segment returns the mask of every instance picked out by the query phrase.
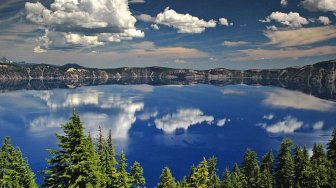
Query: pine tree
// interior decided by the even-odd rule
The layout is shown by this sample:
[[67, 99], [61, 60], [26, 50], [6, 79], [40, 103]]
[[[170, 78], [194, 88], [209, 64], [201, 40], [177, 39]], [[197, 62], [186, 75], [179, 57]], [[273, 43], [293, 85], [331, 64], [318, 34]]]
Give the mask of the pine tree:
[[262, 157], [261, 171], [258, 178], [258, 186], [261, 188], [272, 188], [274, 184], [273, 171], [273, 163], [274, 161], [272, 152], [270, 151]]
[[327, 145], [327, 153], [328, 159], [332, 162], [333, 168], [336, 168], [336, 128], [334, 128], [332, 134], [332, 138]]
[[279, 153], [277, 157], [277, 161], [275, 173], [276, 186], [282, 188], [289, 188], [293, 187], [294, 183], [294, 162], [290, 152], [291, 152], [292, 141], [288, 139], [284, 139], [282, 142], [281, 147]]
[[22, 153], [19, 149], [13, 147], [10, 142], [10, 138], [6, 137], [3, 142], [0, 153], [0, 187], [19, 188], [33, 188], [37, 187], [37, 185], [35, 181], [35, 176], [34, 174], [29, 167], [27, 161], [23, 158]]
[[212, 188], [216, 188], [220, 186], [220, 180], [217, 174], [218, 169], [217, 168], [217, 159], [216, 157], [212, 157], [207, 160], [208, 164], [208, 171], [210, 180], [209, 183], [208, 187]]
[[238, 165], [239, 164], [234, 164], [234, 167], [231, 174], [231, 185], [235, 188], [243, 188], [248, 187], [247, 184], [247, 180], [246, 176], [242, 173]]
[[117, 182], [119, 188], [127, 188], [131, 187], [131, 185], [129, 175], [127, 171], [127, 160], [125, 155], [123, 151], [120, 156], [119, 165], [118, 171]]
[[141, 163], [135, 162], [131, 168], [130, 176], [131, 178], [132, 185], [136, 188], [140, 188], [145, 187], [146, 182], [144, 177], [143, 174], [143, 169], [140, 164]]
[[107, 147], [105, 151], [106, 159], [105, 163], [106, 167], [105, 166], [106, 171], [106, 173], [105, 171], [108, 180], [107, 183], [107, 187], [116, 187], [118, 184], [118, 175], [116, 167], [117, 163], [116, 159], [115, 158], [115, 152], [113, 142], [111, 129], [109, 132], [107, 143]]
[[295, 177], [294, 179], [295, 183], [295, 187], [303, 187], [306, 185], [307, 185], [307, 177], [309, 177], [309, 168], [310, 162], [307, 149], [305, 147], [303, 150], [298, 146], [296, 146], [294, 150], [294, 165]]
[[318, 184], [314, 187], [323, 187], [327, 186], [329, 182], [328, 181], [329, 177], [328, 172], [329, 162], [326, 157], [323, 146], [319, 144], [315, 144], [313, 148], [313, 154], [311, 158], [311, 163], [313, 171], [314, 169], [314, 174], [313, 178], [316, 180], [314, 181]]
[[223, 176], [224, 176], [224, 178], [221, 184], [221, 188], [234, 188], [233, 183], [231, 179], [231, 175], [229, 169], [226, 168], [226, 169]]
[[176, 188], [177, 186], [176, 181], [175, 183], [175, 178], [173, 177], [169, 168], [167, 167], [166, 166], [163, 170], [161, 175], [160, 176], [160, 181], [157, 186], [157, 188]]
[[56, 136], [59, 140], [58, 145], [61, 150], [49, 150], [51, 157], [48, 161], [49, 166], [47, 170], [44, 171], [45, 176], [44, 187], [98, 187], [101, 185], [103, 176], [99, 164], [99, 160], [93, 145], [91, 137], [86, 137], [84, 134], [84, 128], [79, 116], [77, 113], [74, 113], [70, 119], [70, 121], [62, 125], [62, 128], [65, 134], [61, 135], [57, 134]]
[[241, 165], [242, 174], [243, 172], [245, 176], [246, 176], [248, 184], [251, 187], [258, 187], [257, 182], [259, 171], [259, 167], [257, 158], [257, 154], [253, 151], [249, 149], [247, 149], [244, 155], [242, 164]]
[[208, 187], [209, 183], [210, 183], [210, 179], [208, 169], [208, 164], [206, 159], [205, 159], [201, 161], [194, 170], [190, 177], [190, 185], [191, 187], [204, 188]]

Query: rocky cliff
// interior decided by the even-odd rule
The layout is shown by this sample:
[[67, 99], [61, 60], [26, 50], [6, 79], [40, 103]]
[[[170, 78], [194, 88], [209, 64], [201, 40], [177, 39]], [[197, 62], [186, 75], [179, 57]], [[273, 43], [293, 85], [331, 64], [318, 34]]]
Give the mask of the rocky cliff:
[[59, 66], [44, 64], [31, 64], [0, 62], [0, 89], [5, 90], [11, 90], [20, 86], [30, 89], [45, 89], [57, 87], [76, 87], [84, 85], [117, 84], [150, 84], [154, 85], [173, 84], [181, 84], [202, 83], [220, 85], [234, 84], [263, 85], [270, 85], [292, 89], [323, 96], [327, 95], [332, 99], [336, 99], [336, 91], [335, 87], [336, 77], [336, 60], [317, 63], [301, 67], [291, 67], [283, 69], [259, 69], [240, 71], [242, 70], [231, 70], [222, 68], [206, 70], [175, 69], [159, 67], [135, 68], [99, 69], [91, 68], [87, 68], [74, 64], [67, 64], [63, 66]]

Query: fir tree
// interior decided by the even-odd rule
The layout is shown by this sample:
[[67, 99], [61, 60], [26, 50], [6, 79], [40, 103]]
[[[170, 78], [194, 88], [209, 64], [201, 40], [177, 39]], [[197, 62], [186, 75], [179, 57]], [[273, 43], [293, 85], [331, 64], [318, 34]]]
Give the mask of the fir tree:
[[210, 183], [210, 179], [208, 169], [208, 164], [205, 158], [204, 160], [199, 163], [199, 164], [194, 170], [190, 177], [190, 185], [191, 187], [204, 188], [208, 187], [209, 183]]
[[69, 122], [62, 125], [62, 128], [65, 134], [63, 135], [56, 134], [59, 141], [58, 144], [60, 150], [49, 150], [51, 157], [48, 161], [49, 166], [47, 170], [44, 171], [45, 176], [44, 187], [98, 187], [101, 185], [103, 176], [100, 169], [98, 157], [94, 148], [91, 138], [84, 135], [84, 130], [83, 125], [78, 114], [74, 113]]
[[313, 154], [311, 158], [311, 163], [313, 171], [314, 169], [314, 173], [313, 177], [316, 183], [315, 187], [324, 187], [328, 185], [328, 181], [329, 177], [328, 172], [329, 162], [326, 157], [323, 146], [318, 144], [315, 144], [313, 148]]
[[106, 158], [105, 165], [106, 165], [105, 169], [106, 173], [105, 171], [108, 180], [107, 183], [107, 187], [116, 187], [118, 184], [118, 175], [116, 167], [117, 162], [115, 158], [115, 153], [112, 136], [112, 132], [110, 129], [109, 131], [107, 143], [107, 147], [105, 151]]
[[257, 158], [257, 154], [253, 151], [249, 149], [247, 149], [244, 155], [242, 164], [241, 165], [241, 169], [242, 171], [245, 175], [247, 179], [248, 185], [251, 187], [258, 187], [257, 182], [259, 170], [259, 167]]
[[208, 171], [210, 180], [209, 183], [208, 187], [212, 188], [216, 188], [220, 186], [220, 180], [217, 174], [218, 169], [217, 168], [217, 159], [216, 157], [212, 157], [207, 160], [208, 164]]
[[157, 186], [157, 188], [176, 188], [177, 186], [176, 181], [175, 183], [175, 178], [173, 177], [169, 168], [167, 167], [166, 166], [163, 170], [161, 175], [160, 176], [160, 181]]
[[0, 187], [17, 188], [33, 188], [37, 187], [37, 185], [35, 181], [35, 175], [30, 169], [27, 162], [26, 161], [23, 157], [21, 151], [18, 149], [13, 147], [10, 142], [10, 138], [6, 137], [3, 142], [0, 153]]
[[291, 152], [292, 141], [288, 139], [284, 139], [282, 142], [281, 147], [279, 153], [277, 157], [277, 161], [275, 174], [276, 178], [275, 177], [276, 182], [276, 186], [282, 188], [289, 188], [293, 187], [294, 183], [294, 162], [290, 152]]
[[117, 182], [119, 188], [127, 188], [131, 187], [129, 175], [127, 171], [127, 160], [125, 155], [123, 151], [120, 156], [119, 165], [118, 171]]
[[233, 183], [231, 179], [231, 175], [229, 169], [226, 168], [226, 169], [223, 176], [224, 176], [224, 178], [221, 184], [221, 188], [234, 188]]
[[336, 168], [336, 128], [334, 128], [332, 134], [332, 138], [327, 145], [327, 153], [328, 159], [332, 162], [333, 168]]
[[231, 174], [231, 185], [235, 188], [243, 188], [247, 187], [247, 180], [246, 176], [242, 173], [238, 165], [239, 164], [235, 164]]
[[304, 187], [307, 183], [307, 177], [309, 177], [309, 169], [310, 171], [309, 167], [310, 163], [307, 149], [305, 147], [303, 150], [298, 146], [296, 146], [294, 150], [294, 171], [295, 177], [294, 179], [295, 183], [295, 187]]
[[258, 186], [261, 188], [272, 188], [274, 184], [273, 171], [273, 163], [274, 161], [272, 152], [269, 152], [262, 157], [261, 172], [259, 175], [258, 180]]
[[131, 170], [130, 174], [131, 178], [132, 185], [136, 188], [140, 188], [145, 187], [146, 182], [144, 177], [143, 174], [143, 169], [140, 164], [141, 163], [135, 162], [132, 167]]

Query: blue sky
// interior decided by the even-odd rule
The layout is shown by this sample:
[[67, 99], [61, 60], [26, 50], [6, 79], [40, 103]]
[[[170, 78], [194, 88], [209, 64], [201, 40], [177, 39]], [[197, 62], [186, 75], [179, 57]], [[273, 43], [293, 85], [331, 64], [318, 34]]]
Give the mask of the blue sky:
[[291, 66], [299, 66], [336, 58], [336, 0], [162, 0], [46, 0], [42, 1], [2, 0], [0, 4], [0, 55], [16, 61], [57, 64], [74, 63], [98, 68], [160, 66], [182, 68], [206, 69], [220, 67], [236, 69], [263, 68], [279, 68]]

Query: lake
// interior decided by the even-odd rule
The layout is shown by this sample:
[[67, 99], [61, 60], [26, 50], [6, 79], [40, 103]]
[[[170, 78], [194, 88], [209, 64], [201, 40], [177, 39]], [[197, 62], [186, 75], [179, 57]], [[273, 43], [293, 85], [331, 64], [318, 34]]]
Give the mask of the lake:
[[47, 148], [57, 148], [55, 133], [63, 133], [59, 126], [68, 120], [74, 109], [80, 114], [87, 131], [96, 136], [99, 125], [107, 135], [109, 129], [112, 129], [115, 147], [118, 155], [124, 150], [130, 166], [136, 160], [143, 166], [148, 187], [154, 187], [158, 181], [163, 167], [167, 165], [171, 168], [174, 176], [179, 179], [188, 174], [190, 165], [198, 163], [205, 157], [217, 156], [220, 175], [226, 167], [232, 167], [234, 162], [241, 162], [244, 151], [249, 147], [258, 153], [260, 159], [262, 154], [270, 150], [277, 151], [283, 138], [292, 138], [296, 144], [312, 149], [314, 143], [326, 144], [330, 137], [332, 129], [336, 126], [336, 102], [328, 100], [298, 91], [278, 87], [257, 85], [251, 86], [241, 84], [221, 86], [200, 84], [192, 85], [164, 85], [160, 86], [142, 85], [108, 85], [90, 86], [68, 89], [28, 90], [24, 89], [0, 93], [0, 135], [1, 141], [6, 135], [11, 136], [13, 145], [19, 146], [28, 160], [40, 183], [44, 180], [38, 173], [45, 168], [48, 155]]

